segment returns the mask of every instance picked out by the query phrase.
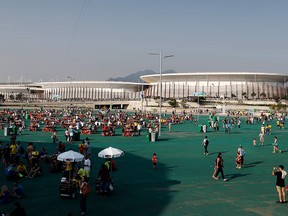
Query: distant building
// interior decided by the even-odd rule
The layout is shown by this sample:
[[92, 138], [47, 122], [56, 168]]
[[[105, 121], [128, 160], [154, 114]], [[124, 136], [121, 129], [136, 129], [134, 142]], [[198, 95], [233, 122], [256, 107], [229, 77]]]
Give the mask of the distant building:
[[[287, 96], [287, 88], [288, 74], [256, 72], [195, 72], [191, 73], [176, 73], [162, 74], [162, 98], [183, 98], [199, 96], [223, 98], [274, 98], [276, 97], [283, 98]], [[22, 93], [25, 98], [52, 100], [106, 100], [110, 99], [130, 100], [151, 97], [160, 97], [160, 74], [154, 74], [152, 75], [145, 75], [140, 77], [145, 83], [122, 82], [114, 81], [81, 81], [49, 82], [27, 83], [0, 84], [0, 94], [4, 95], [6, 99], [10, 99], [12, 94], [15, 98], [17, 94]]]
[[124, 100], [139, 99], [143, 88], [143, 92], [147, 87], [147, 85], [143, 83], [120, 82], [114, 81], [67, 81], [65, 82], [47, 82], [19, 84], [0, 84], [0, 94], [4, 94], [5, 99], [9, 99], [12, 94], [15, 98], [20, 92], [26, 100], [28, 98], [33, 99], [58, 100], [97, 100], [118, 99]]
[[[184, 98], [195, 95], [195, 93], [205, 93], [207, 97], [215, 97], [230, 98], [235, 97], [240, 98], [244, 97], [251, 98], [272, 98], [277, 97], [284, 98], [287, 94], [287, 88], [288, 74], [287, 74], [256, 72], [195, 72], [191, 73], [180, 73], [162, 74], [162, 97], [167, 98]], [[146, 91], [146, 95], [149, 97], [153, 97], [160, 96], [160, 74], [154, 74], [150, 75], [141, 76], [141, 79], [150, 84], [150, 86]]]

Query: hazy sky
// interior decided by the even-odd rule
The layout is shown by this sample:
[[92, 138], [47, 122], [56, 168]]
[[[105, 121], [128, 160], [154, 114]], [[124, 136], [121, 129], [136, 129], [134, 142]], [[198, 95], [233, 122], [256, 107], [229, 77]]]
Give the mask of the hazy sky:
[[163, 51], [164, 55], [175, 54], [173, 58], [163, 59], [163, 70], [171, 69], [179, 72], [210, 71], [250, 71], [287, 73], [288, 65], [288, 0], [282, 0], [114, 0], [0, 0], [0, 81], [5, 83], [10, 75], [10, 81], [19, 81], [22, 75], [23, 81], [29, 80], [36, 81], [63, 81], [68, 80], [68, 76], [76, 80], [105, 80], [111, 77], [125, 76], [138, 71], [149, 69], [159, 72], [159, 57], [147, 53]]

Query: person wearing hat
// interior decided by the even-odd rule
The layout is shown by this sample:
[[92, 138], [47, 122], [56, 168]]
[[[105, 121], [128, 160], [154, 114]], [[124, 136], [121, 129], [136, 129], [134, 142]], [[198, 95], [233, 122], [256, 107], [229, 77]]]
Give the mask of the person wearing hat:
[[242, 145], [239, 145], [239, 147], [237, 151], [239, 154], [241, 158], [241, 162], [240, 167], [244, 166], [244, 157], [246, 153], [245, 152], [243, 148], [242, 149]]
[[209, 141], [207, 136], [206, 135], [202, 143], [202, 144], [204, 147], [204, 155], [208, 155], [208, 149]]
[[284, 166], [283, 165], [279, 165], [279, 167], [274, 167], [272, 171], [272, 175], [277, 177], [276, 180], [276, 189], [278, 193], [279, 199], [280, 200], [276, 202], [278, 203], [286, 203], [286, 199], [285, 182], [285, 178], [287, 174], [288, 173], [284, 170]]

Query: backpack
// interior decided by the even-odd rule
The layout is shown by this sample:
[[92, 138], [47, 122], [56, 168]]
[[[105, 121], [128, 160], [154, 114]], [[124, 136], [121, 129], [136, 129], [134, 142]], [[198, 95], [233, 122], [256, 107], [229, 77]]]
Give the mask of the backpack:
[[206, 146], [209, 144], [209, 140], [207, 138], [204, 143]]

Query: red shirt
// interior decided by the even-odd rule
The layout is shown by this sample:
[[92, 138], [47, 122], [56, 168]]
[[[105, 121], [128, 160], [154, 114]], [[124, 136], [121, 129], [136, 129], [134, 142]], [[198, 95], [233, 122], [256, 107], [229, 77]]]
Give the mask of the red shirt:
[[152, 158], [152, 162], [155, 163], [157, 163], [157, 156], [155, 154]]

